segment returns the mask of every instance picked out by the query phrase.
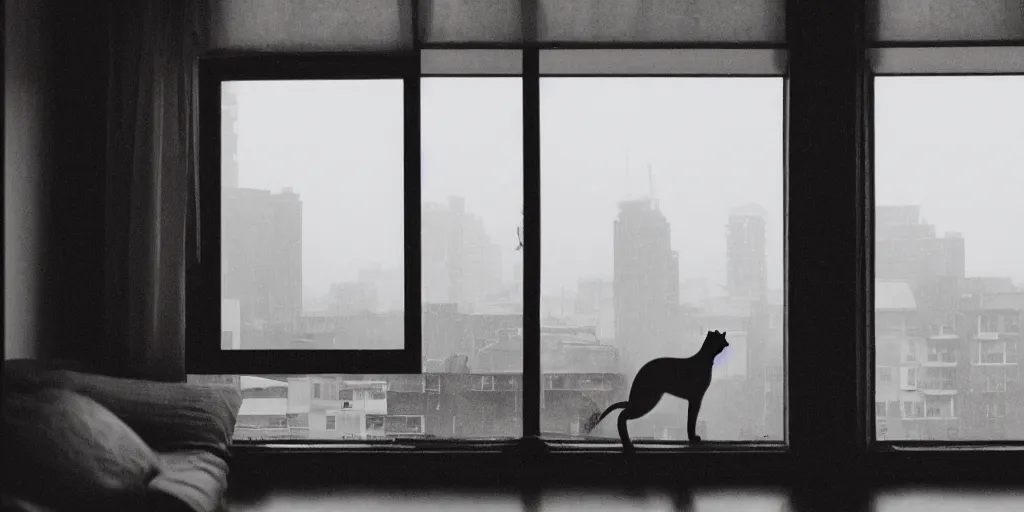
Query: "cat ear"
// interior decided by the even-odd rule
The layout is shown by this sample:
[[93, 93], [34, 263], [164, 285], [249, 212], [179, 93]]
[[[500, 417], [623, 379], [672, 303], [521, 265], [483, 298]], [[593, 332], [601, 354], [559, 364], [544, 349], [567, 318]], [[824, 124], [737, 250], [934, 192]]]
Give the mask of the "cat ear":
[[726, 335], [726, 331], [724, 331], [721, 333], [723, 337]]

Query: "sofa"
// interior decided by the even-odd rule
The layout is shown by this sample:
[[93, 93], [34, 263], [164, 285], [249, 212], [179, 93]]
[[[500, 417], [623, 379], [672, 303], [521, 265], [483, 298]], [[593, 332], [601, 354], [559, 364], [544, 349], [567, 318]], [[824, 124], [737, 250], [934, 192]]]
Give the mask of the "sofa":
[[3, 445], [5, 461], [2, 510], [23, 511], [101, 510], [210, 511], [224, 510], [231, 440], [241, 401], [239, 389], [229, 386], [160, 382], [112, 377], [100, 374], [78, 363], [21, 359], [3, 362]]

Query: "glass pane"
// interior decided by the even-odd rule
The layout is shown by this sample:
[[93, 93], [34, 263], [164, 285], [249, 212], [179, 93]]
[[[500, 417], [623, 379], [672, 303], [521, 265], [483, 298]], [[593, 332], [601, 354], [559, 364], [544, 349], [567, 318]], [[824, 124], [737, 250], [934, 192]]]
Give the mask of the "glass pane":
[[[646, 362], [660, 357], [687, 358], [696, 355], [709, 331], [725, 331], [729, 346], [714, 359], [713, 374], [696, 425], [697, 434], [708, 440], [783, 440], [783, 80], [775, 78], [541, 78], [542, 238], [542, 431], [546, 436], [618, 440], [615, 410], [587, 435], [588, 422], [611, 404], [626, 399], [637, 372]], [[650, 412], [627, 424], [633, 440], [686, 440], [687, 401], [665, 394]]]
[[1024, 237], [1019, 236], [1024, 185], [1024, 156], [1019, 149], [1024, 136], [1024, 77], [879, 77], [875, 83], [875, 230], [875, 314], [876, 402], [889, 404], [884, 415], [876, 414], [876, 435], [879, 440], [1024, 440], [1024, 398], [1019, 384], [1018, 355], [1022, 343], [1020, 329], [1024, 303]]
[[[522, 433], [522, 255], [517, 249], [522, 203], [522, 86], [520, 78], [431, 78], [422, 80], [422, 181], [423, 375], [328, 375], [190, 376], [190, 381], [224, 381], [241, 389], [243, 400], [235, 439], [386, 439], [400, 437], [475, 438], [519, 437]], [[355, 280], [344, 289], [364, 291], [348, 293], [340, 305], [369, 309], [376, 290]], [[332, 311], [340, 301], [312, 302], [309, 311]], [[363, 157], [363, 170], [372, 163], [366, 155], [346, 146], [353, 159]], [[363, 128], [373, 135], [371, 123], [362, 123]], [[344, 260], [358, 269], [359, 260]], [[370, 145], [376, 138], [358, 139]], [[382, 105], [368, 104], [362, 108], [378, 108]]]
[[401, 80], [313, 80], [305, 81], [252, 81], [224, 82], [222, 89], [222, 349], [400, 349], [404, 347], [404, 234], [403, 85]]
[[738, 43], [743, 42], [780, 43], [785, 41], [785, 4], [783, 0], [646, 0], [642, 1], [572, 0], [538, 0], [538, 39], [547, 42], [709, 42]]
[[212, 49], [272, 51], [316, 51], [393, 50], [410, 46], [412, 41], [411, 0], [213, 0], [211, 7], [210, 45]]

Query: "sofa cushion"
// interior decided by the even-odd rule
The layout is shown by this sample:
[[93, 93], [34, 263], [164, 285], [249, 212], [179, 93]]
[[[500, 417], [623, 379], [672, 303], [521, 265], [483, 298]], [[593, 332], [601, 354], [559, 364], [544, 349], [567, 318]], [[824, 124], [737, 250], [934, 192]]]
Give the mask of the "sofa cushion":
[[227, 486], [228, 465], [225, 461], [206, 451], [181, 451], [183, 452], [157, 453], [161, 472], [148, 484], [152, 493], [163, 493], [188, 506], [184, 510], [199, 512], [211, 512], [222, 508], [224, 496]]
[[131, 502], [131, 496], [142, 497], [147, 491], [149, 483], [159, 470], [157, 456], [136, 433], [113, 413], [91, 399], [66, 390], [45, 389], [32, 393], [5, 391], [3, 406], [3, 450], [8, 463], [4, 488], [20, 497], [59, 510], [98, 507], [110, 504]]
[[66, 389], [91, 398], [111, 411], [128, 425], [156, 451], [206, 450], [226, 460], [241, 400], [240, 391], [231, 387], [159, 382], [119, 378], [69, 371], [47, 371], [41, 380], [61, 389]]

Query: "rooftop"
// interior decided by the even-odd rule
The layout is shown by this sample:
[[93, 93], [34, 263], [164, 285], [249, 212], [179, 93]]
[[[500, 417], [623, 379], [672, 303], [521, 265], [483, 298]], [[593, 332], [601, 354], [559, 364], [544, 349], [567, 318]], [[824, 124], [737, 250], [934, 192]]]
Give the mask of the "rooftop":
[[240, 386], [242, 390], [251, 389], [271, 388], [282, 387], [286, 387], [288, 386], [287, 382], [260, 377], [248, 376], [240, 376]]
[[1024, 311], [1024, 293], [1020, 292], [1014, 293], [1002, 293], [981, 295], [981, 300], [980, 309], [987, 310], [1011, 310]]
[[910, 286], [908, 282], [904, 281], [876, 279], [875, 284], [875, 310], [888, 310], [903, 311], [916, 309], [916, 301]]
[[283, 416], [287, 414], [288, 402], [288, 398], [247, 398], [242, 401], [238, 416]]

